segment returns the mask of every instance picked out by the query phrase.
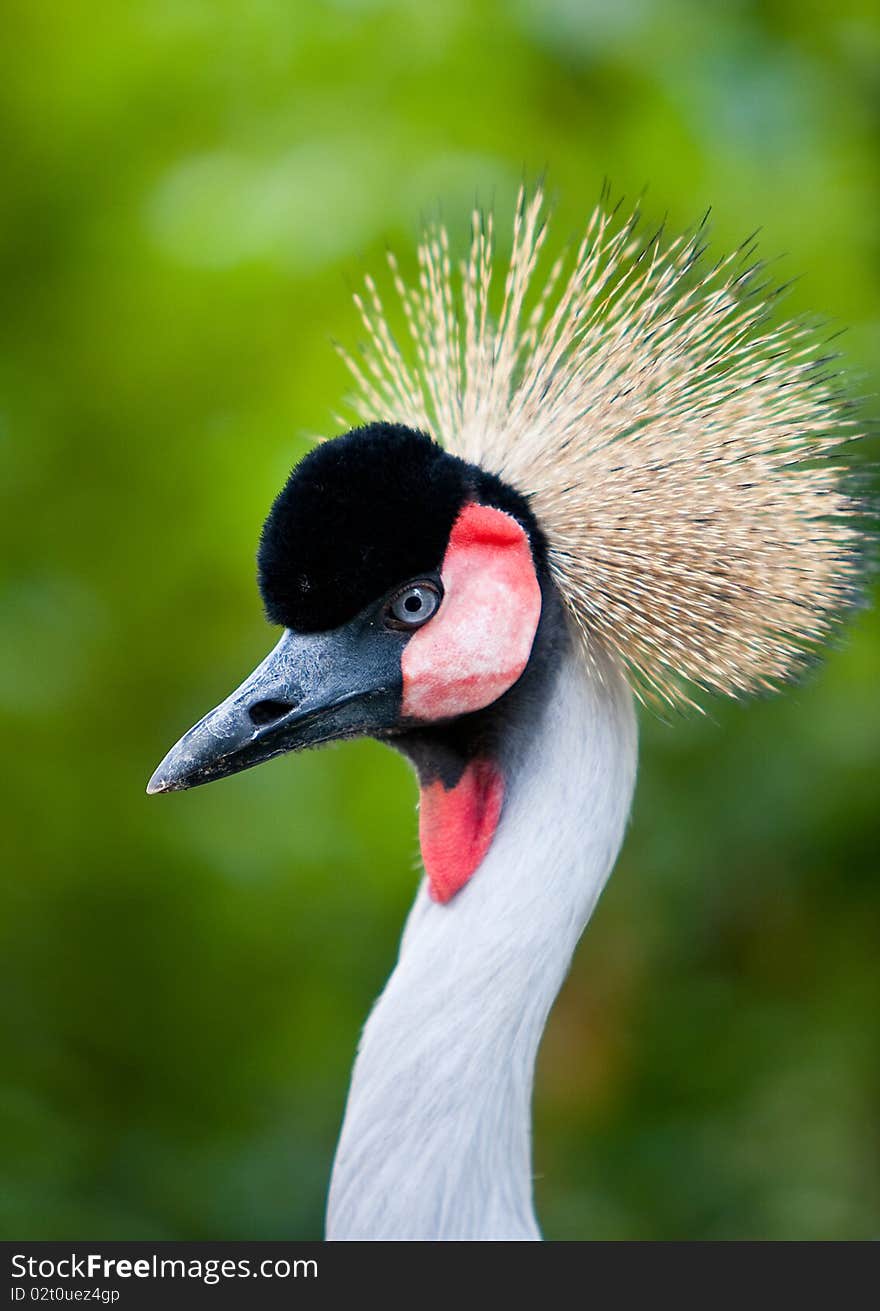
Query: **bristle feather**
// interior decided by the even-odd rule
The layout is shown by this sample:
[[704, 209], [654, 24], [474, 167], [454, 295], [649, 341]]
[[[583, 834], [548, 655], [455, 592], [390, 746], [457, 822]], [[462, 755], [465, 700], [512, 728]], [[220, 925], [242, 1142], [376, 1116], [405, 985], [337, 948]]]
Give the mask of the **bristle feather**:
[[543, 287], [536, 288], [536, 272], [548, 233], [541, 192], [519, 188], [498, 317], [489, 308], [495, 266], [493, 213], [474, 208], [468, 254], [454, 279], [446, 229], [431, 227], [419, 245], [417, 287], [408, 287], [391, 252], [387, 258], [416, 359], [409, 362], [390, 331], [374, 282], [354, 300], [369, 339], [362, 366], [340, 349], [359, 391], [354, 404], [361, 418], [391, 420], [430, 432], [447, 449], [496, 473], [526, 495], [548, 539], [550, 567], [595, 670], [597, 645], [624, 666], [640, 696], [671, 709], [692, 704], [695, 687], [730, 695], [774, 690], [826, 639], [857, 589], [860, 536], [857, 501], [847, 491], [848, 467], [828, 457], [854, 438], [853, 423], [829, 367], [837, 358], [803, 321], [773, 325], [769, 313], [784, 288], [756, 282], [768, 265], [755, 257], [755, 233], [706, 269], [708, 210], [694, 232], [667, 239], [665, 222], [646, 239], [638, 237], [639, 211], [625, 215], [606, 185], [577, 246], [555, 258]]

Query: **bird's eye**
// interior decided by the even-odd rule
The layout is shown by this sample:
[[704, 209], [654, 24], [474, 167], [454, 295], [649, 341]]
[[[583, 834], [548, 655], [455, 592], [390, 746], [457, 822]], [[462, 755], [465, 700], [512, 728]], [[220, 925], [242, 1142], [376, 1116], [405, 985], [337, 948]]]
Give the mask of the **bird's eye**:
[[398, 592], [388, 603], [385, 613], [385, 623], [389, 628], [410, 630], [418, 628], [434, 615], [442, 600], [440, 590], [435, 584], [427, 582], [411, 583]]

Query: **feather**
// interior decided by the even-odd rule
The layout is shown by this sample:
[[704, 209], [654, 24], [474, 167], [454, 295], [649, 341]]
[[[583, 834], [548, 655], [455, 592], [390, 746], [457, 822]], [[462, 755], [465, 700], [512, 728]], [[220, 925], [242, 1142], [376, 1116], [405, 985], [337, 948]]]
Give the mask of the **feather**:
[[655, 704], [692, 705], [696, 688], [734, 696], [773, 689], [793, 675], [829, 634], [857, 593], [861, 569], [859, 503], [849, 490], [844, 448], [857, 434], [817, 332], [804, 323], [770, 321], [776, 294], [761, 285], [752, 240], [713, 264], [707, 263], [705, 222], [689, 235], [640, 237], [638, 212], [626, 216], [600, 202], [577, 246], [554, 259], [541, 286], [538, 271], [548, 232], [541, 189], [517, 198], [510, 260], [501, 271], [500, 306], [495, 314], [494, 218], [475, 211], [469, 253], [455, 275], [446, 229], [432, 226], [419, 244], [417, 285], [407, 286], [393, 253], [387, 258], [409, 341], [398, 345], [374, 280], [354, 297], [367, 337], [359, 361], [339, 347], [358, 387], [352, 407], [363, 420], [386, 420], [429, 432], [443, 447], [505, 480], [526, 497], [548, 541], [550, 569], [580, 635], [583, 658], [600, 674], [605, 655], [627, 674], [636, 695]]

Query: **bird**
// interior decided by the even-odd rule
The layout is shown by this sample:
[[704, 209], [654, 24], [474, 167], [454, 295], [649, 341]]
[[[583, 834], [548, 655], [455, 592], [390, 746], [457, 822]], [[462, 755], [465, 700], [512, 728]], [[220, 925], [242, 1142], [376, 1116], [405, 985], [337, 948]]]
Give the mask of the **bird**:
[[777, 690], [808, 668], [862, 594], [866, 529], [848, 451], [860, 432], [833, 353], [815, 324], [777, 317], [778, 296], [751, 238], [723, 257], [710, 256], [707, 220], [676, 236], [602, 194], [578, 237], [548, 256], [550, 224], [543, 189], [522, 187], [515, 203], [508, 259], [499, 254], [494, 212], [476, 208], [460, 259], [441, 223], [426, 227], [410, 279], [389, 252], [386, 293], [370, 275], [353, 297], [366, 337], [356, 352], [337, 347], [354, 383], [347, 410], [292, 470], [263, 523], [257, 554], [259, 587], [268, 620], [283, 630], [275, 648], [232, 694], [186, 733], [153, 773], [150, 794], [189, 789], [300, 748], [369, 735], [410, 760], [419, 786], [418, 828], [423, 870], [394, 968], [361, 1033], [330, 1183], [326, 1225], [328, 1240], [539, 1240], [533, 1196], [531, 1102], [537, 1051], [551, 1008], [625, 837], [637, 773], [637, 709], [669, 719], [704, 707], [706, 696], [745, 697]]

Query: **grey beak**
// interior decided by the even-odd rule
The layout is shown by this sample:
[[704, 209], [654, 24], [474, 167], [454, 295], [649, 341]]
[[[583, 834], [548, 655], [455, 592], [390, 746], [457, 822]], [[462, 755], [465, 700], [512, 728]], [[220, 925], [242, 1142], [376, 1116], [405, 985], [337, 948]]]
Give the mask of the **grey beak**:
[[357, 622], [329, 633], [297, 634], [287, 629], [274, 649], [236, 690], [188, 731], [163, 759], [147, 784], [147, 794], [185, 790], [235, 773], [287, 752], [342, 738], [388, 732], [396, 722], [400, 704], [400, 653], [397, 644], [378, 641], [371, 625]]

